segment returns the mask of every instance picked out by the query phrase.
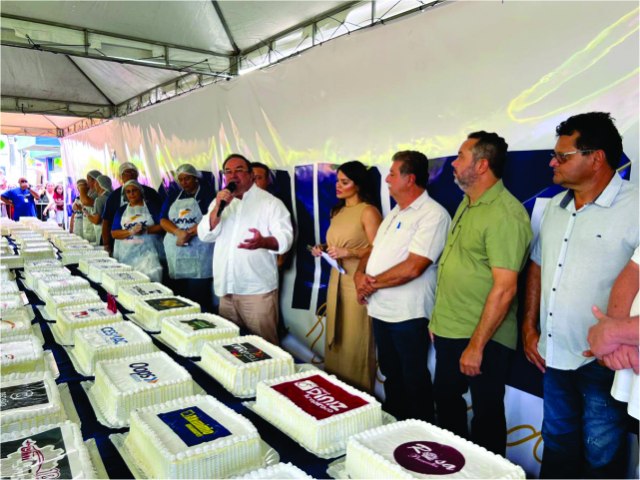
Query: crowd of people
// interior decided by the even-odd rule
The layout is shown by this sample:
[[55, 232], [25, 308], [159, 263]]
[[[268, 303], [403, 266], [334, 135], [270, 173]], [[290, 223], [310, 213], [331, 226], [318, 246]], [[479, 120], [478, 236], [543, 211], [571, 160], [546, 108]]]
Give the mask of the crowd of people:
[[[570, 117], [556, 128], [557, 140], [549, 163], [554, 183], [567, 189], [549, 200], [535, 239], [527, 211], [502, 183], [509, 145], [497, 134], [478, 130], [465, 138], [452, 165], [455, 182], [465, 194], [453, 217], [427, 193], [428, 160], [418, 151], [399, 151], [392, 156], [386, 184], [396, 204], [385, 218], [374, 204], [367, 168], [359, 161], [346, 162], [337, 169], [336, 198], [324, 244], [314, 246], [309, 254], [334, 260], [327, 292], [325, 369], [364, 391], [373, 392], [377, 361], [384, 378], [385, 410], [399, 419], [415, 418], [433, 422], [502, 456], [506, 453], [505, 387], [519, 336], [527, 359], [544, 373], [543, 478], [587, 477], [614, 478], [625, 477], [629, 412], [638, 419], [638, 188], [615, 173], [622, 157], [622, 140], [609, 113], [593, 112]], [[175, 173], [177, 187], [162, 200], [157, 191], [138, 182], [138, 169], [131, 163], [123, 163], [118, 170], [121, 187], [112, 190], [110, 179], [94, 169], [77, 182], [79, 196], [73, 207], [72, 231], [108, 250], [116, 258], [157, 281], [167, 282], [176, 292], [198, 301], [205, 311], [216, 311], [247, 331], [279, 344], [279, 269], [295, 238], [291, 215], [282, 201], [268, 191], [272, 176], [269, 168], [234, 152], [221, 164], [225, 183], [217, 193], [192, 164], [179, 165]], [[25, 209], [40, 195], [25, 183], [1, 199]], [[520, 327], [517, 320], [519, 275], [526, 270], [524, 319]], [[428, 367], [429, 344], [436, 349], [433, 383]], [[465, 391], [471, 394], [472, 421], [469, 429]], [[626, 370], [616, 378], [613, 397], [614, 370]]]
[[64, 226], [65, 222], [64, 216], [65, 204], [64, 186], [61, 184], [55, 184], [49, 181], [45, 184], [31, 185], [26, 177], [19, 177], [17, 185], [9, 184], [4, 176], [0, 185], [0, 193], [2, 200], [2, 215], [16, 220], [25, 216], [37, 217], [43, 220], [53, 219], [59, 226]]

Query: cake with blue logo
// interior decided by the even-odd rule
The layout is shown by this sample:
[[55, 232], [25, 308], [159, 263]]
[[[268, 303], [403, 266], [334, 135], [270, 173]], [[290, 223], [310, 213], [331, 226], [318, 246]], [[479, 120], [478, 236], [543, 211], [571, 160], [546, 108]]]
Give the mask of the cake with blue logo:
[[151, 282], [148, 276], [140, 272], [132, 270], [128, 271], [122, 271], [116, 270], [114, 271], [105, 271], [102, 275], [101, 282], [104, 289], [108, 292], [114, 295], [118, 295], [120, 288], [127, 285], [137, 285]]
[[118, 289], [118, 302], [126, 309], [135, 313], [135, 308], [137, 301], [144, 298], [148, 298], [156, 296], [169, 295], [173, 295], [173, 291], [169, 288], [162, 284], [157, 282], [147, 282], [139, 284], [127, 285], [123, 286]]
[[201, 309], [199, 304], [191, 300], [184, 297], [172, 295], [160, 295], [158, 296], [148, 297], [141, 299], [136, 303], [135, 310], [135, 317], [145, 330], [155, 332], [160, 332], [162, 319], [172, 316], [199, 313]]
[[406, 420], [376, 428], [354, 435], [348, 440], [345, 467], [350, 478], [383, 479], [411, 479], [434, 478], [472, 478], [525, 479], [525, 474], [521, 467], [513, 464], [504, 458], [450, 432], [423, 421], [415, 420]]
[[3, 478], [22, 479], [28, 478], [49, 479], [61, 478], [66, 479], [88, 479], [97, 478], [86, 446], [83, 442], [82, 436], [79, 426], [67, 420], [67, 422], [50, 424], [17, 432], [7, 433], [3, 432], [0, 438], [1, 445], [0, 464]]
[[256, 388], [259, 381], [272, 379], [290, 375], [295, 372], [293, 358], [289, 353], [258, 336], [248, 335], [206, 343], [202, 351], [202, 360], [199, 365], [225, 387], [230, 392], [239, 397], [254, 397], [256, 393]]
[[124, 427], [129, 425], [129, 416], [134, 409], [153, 405], [195, 394], [195, 384], [187, 370], [178, 364], [165, 353], [159, 351], [140, 355], [132, 356], [114, 360], [108, 360], [97, 362], [95, 370], [95, 382], [91, 388], [90, 393], [107, 422], [114, 427]]
[[109, 310], [106, 302], [94, 302], [74, 305], [62, 308], [57, 311], [56, 324], [51, 327], [53, 332], [57, 334], [59, 343], [66, 345], [73, 345], [73, 335], [75, 330], [91, 326], [107, 325], [123, 321], [122, 315], [118, 312], [113, 312]]
[[352, 387], [325, 372], [318, 370], [304, 372], [258, 383], [255, 410], [264, 418], [316, 455], [324, 457], [335, 457], [343, 454], [349, 436], [382, 425], [382, 411], [380, 403], [371, 396]]
[[193, 314], [173, 316], [164, 319], [161, 325], [161, 335], [164, 340], [176, 350], [178, 354], [187, 357], [196, 357], [201, 356], [201, 351], [206, 342], [239, 336], [239, 327], [235, 324], [217, 315], [206, 313], [195, 313]]
[[130, 322], [119, 322], [111, 324], [95, 326], [79, 329], [74, 332], [74, 346], [73, 353], [77, 360], [82, 373], [90, 376], [94, 375], [96, 362], [103, 360], [110, 360], [152, 352], [156, 350], [151, 338], [138, 327]]
[[0, 390], [0, 419], [3, 433], [8, 433], [66, 420], [66, 414], [62, 405], [58, 388], [55, 381], [48, 372], [39, 372], [17, 379], [3, 381]]
[[250, 421], [210, 396], [196, 395], [133, 411], [131, 418], [130, 431], [125, 441], [125, 449], [136, 459], [147, 478], [201, 479], [224, 478], [263, 466], [259, 433]]

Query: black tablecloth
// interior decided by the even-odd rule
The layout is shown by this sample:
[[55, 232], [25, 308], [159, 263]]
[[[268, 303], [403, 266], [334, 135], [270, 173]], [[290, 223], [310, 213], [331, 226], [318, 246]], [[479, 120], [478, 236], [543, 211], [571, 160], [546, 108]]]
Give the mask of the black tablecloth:
[[[134, 478], [109, 438], [110, 433], [125, 433], [128, 429], [111, 429], [99, 423], [80, 382], [93, 379], [84, 376], [77, 372], [64, 348], [55, 342], [50, 329], [50, 325], [43, 317], [37, 306], [43, 304], [33, 292], [27, 290], [26, 293], [44, 335], [44, 348], [53, 352], [60, 374], [57, 383], [67, 383], [81, 422], [81, 428], [84, 439], [94, 438], [110, 478]], [[192, 360], [180, 356], [160, 342], [152, 337], [155, 345], [189, 371], [193, 378], [206, 392], [247, 418], [256, 426], [263, 440], [279, 453], [281, 462], [290, 462], [315, 478], [327, 478], [326, 469], [330, 461], [321, 459], [308, 452], [269, 423], [242, 405], [243, 400], [235, 397], [224, 389], [220, 384], [194, 364]], [[106, 302], [106, 293], [101, 286], [92, 282], [92, 286]], [[76, 275], [83, 276], [75, 266], [69, 266], [70, 270]], [[121, 313], [126, 315], [128, 312], [119, 307]]]

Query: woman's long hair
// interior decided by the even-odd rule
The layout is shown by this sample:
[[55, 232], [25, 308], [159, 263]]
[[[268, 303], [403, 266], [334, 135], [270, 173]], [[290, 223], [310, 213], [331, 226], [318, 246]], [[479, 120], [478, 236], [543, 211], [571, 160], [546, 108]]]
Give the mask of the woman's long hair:
[[[337, 171], [341, 172], [357, 186], [359, 199], [366, 203], [372, 204], [372, 195], [369, 186], [370, 183], [369, 178], [368, 169], [362, 162], [355, 160], [344, 163], [338, 167]], [[339, 213], [346, 203], [345, 199], [339, 199], [338, 203], [331, 209], [330, 216], [332, 217]]]

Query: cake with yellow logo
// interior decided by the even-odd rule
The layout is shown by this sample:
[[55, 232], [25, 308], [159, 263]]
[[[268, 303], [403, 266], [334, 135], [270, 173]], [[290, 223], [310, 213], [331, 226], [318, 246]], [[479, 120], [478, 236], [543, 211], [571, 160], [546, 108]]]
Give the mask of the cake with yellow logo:
[[125, 441], [125, 448], [139, 463], [147, 478], [201, 479], [224, 478], [263, 466], [261, 454], [260, 436], [251, 422], [212, 397], [203, 395], [196, 395], [137, 410], [132, 413], [130, 431]]
[[354, 435], [348, 440], [345, 467], [350, 478], [383, 479], [410, 479], [433, 478], [472, 478], [525, 479], [525, 474], [521, 467], [513, 464], [504, 458], [450, 432], [420, 420], [406, 420], [376, 428]]
[[163, 319], [161, 326], [161, 333], [162, 339], [174, 348], [178, 354], [188, 357], [196, 357], [201, 355], [201, 351], [206, 342], [239, 336], [239, 327], [235, 324], [217, 315], [206, 313], [195, 313], [193, 314], [173, 316]]
[[259, 381], [266, 380], [287, 376], [295, 373], [293, 357], [287, 352], [258, 336], [249, 335], [210, 342], [205, 345], [202, 351], [202, 360], [199, 365], [225, 387], [230, 392], [239, 397], [253, 397], [256, 393], [256, 387]]
[[348, 385], [333, 376], [319, 371], [304, 372], [258, 383], [255, 410], [264, 418], [316, 455], [328, 457], [341, 455], [344, 451], [347, 439], [351, 436], [382, 424], [382, 411], [380, 403], [371, 396]]
[[145, 330], [159, 333], [162, 320], [171, 316], [182, 315], [200, 312], [200, 305], [197, 303], [184, 297], [172, 295], [162, 295], [158, 296], [148, 297], [141, 299], [136, 303], [135, 310], [135, 317]]
[[97, 362], [95, 372], [95, 382], [91, 388], [90, 393], [96, 402], [100, 411], [111, 426], [122, 427], [129, 425], [129, 416], [133, 409], [144, 407], [195, 394], [195, 384], [187, 370], [178, 364], [165, 353], [159, 351], [113, 360], [106, 360]]

